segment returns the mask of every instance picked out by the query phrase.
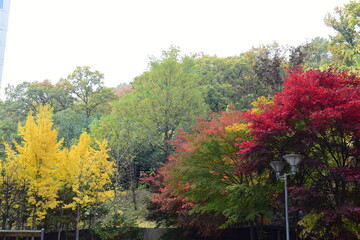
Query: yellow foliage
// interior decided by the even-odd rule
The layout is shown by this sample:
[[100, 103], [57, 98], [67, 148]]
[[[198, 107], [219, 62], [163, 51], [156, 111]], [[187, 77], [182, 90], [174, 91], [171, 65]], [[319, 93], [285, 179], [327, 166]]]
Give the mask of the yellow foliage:
[[19, 135], [23, 138], [20, 144], [14, 142], [18, 155], [11, 151], [9, 147], [7, 149], [7, 159], [15, 164], [21, 172], [20, 176], [27, 185], [27, 190], [30, 215], [28, 222], [29, 225], [34, 225], [37, 221], [41, 221], [45, 216], [48, 209], [54, 208], [58, 205], [57, 192], [60, 186], [60, 182], [56, 180], [59, 176], [60, 150], [61, 141], [57, 141], [57, 130], [53, 129], [52, 110], [49, 106], [43, 106], [38, 108], [38, 114], [34, 117], [31, 111], [24, 126], [19, 126]]
[[360, 239], [360, 223], [354, 222], [346, 218], [343, 218], [342, 221], [343, 222], [346, 229], [354, 234], [357, 238], [358, 239]]
[[[97, 149], [92, 148], [90, 136], [86, 133], [81, 134], [78, 145], [72, 146], [70, 150], [66, 149], [61, 150], [61, 141], [57, 141], [57, 130], [53, 128], [52, 113], [52, 109], [46, 105], [37, 110], [38, 114], [34, 115], [30, 112], [24, 125], [19, 127], [19, 134], [23, 140], [19, 143], [14, 142], [15, 152], [9, 144], [5, 144], [6, 159], [0, 162], [0, 188], [4, 183], [26, 191], [27, 196], [23, 196], [23, 203], [11, 198], [12, 196], [4, 196], [2, 191], [0, 191], [0, 205], [5, 201], [12, 201], [13, 208], [27, 208], [29, 217], [26, 224], [33, 227], [38, 223], [44, 219], [49, 209], [55, 209], [59, 204], [58, 191], [62, 185], [71, 188], [75, 196], [70, 203], [64, 203], [64, 208], [69, 208], [78, 210], [95, 207], [104, 202], [113, 199], [115, 193], [110, 188], [112, 175], [114, 170], [114, 166], [113, 162], [108, 161], [108, 157], [107, 141], [97, 142]], [[76, 224], [80, 226], [80, 221]]]
[[113, 174], [114, 168], [113, 162], [108, 161], [109, 155], [108, 157], [107, 141], [97, 142], [99, 150], [96, 150], [90, 146], [91, 140], [89, 135], [85, 131], [80, 137], [79, 144], [72, 146], [70, 150], [64, 150], [63, 155], [62, 167], [63, 171], [62, 181], [66, 184], [71, 187], [76, 196], [73, 199], [74, 202], [63, 207], [70, 208], [74, 209], [79, 205], [83, 208], [101, 203], [112, 199], [114, 195], [113, 190], [107, 190], [105, 187], [111, 183], [111, 175]]
[[248, 124], [246, 123], [236, 123], [232, 125], [225, 128], [226, 132], [233, 133], [242, 132], [247, 131], [247, 128]]
[[268, 98], [264, 96], [260, 96], [262, 97], [258, 97], [256, 101], [251, 103], [251, 104], [253, 107], [251, 111], [254, 113], [260, 114], [261, 113], [265, 110], [264, 107], [269, 104], [273, 103], [273, 98], [271, 97]]
[[66, 209], [67, 208], [76, 209], [76, 205], [77, 207], [76, 202], [75, 200], [74, 202], [67, 204], [63, 205], [63, 208]]
[[[10, 145], [5, 143], [5, 153], [7, 158], [0, 161], [0, 206], [7, 206], [7, 208], [0, 208], [1, 214], [10, 214], [9, 211], [20, 208], [19, 199], [19, 194], [22, 188], [24, 190], [24, 184], [21, 180], [23, 173], [22, 169], [19, 165], [15, 158], [15, 152], [11, 149]], [[8, 209], [11, 208], [12, 210]]]
[[[312, 230], [315, 226], [316, 222], [324, 215], [323, 213], [319, 213], [317, 214], [313, 213], [311, 214], [312, 213], [305, 215], [302, 220], [298, 222], [299, 225], [304, 227], [304, 228], [300, 234], [300, 235], [302, 238], [306, 238], [306, 237]], [[322, 236], [321, 234], [320, 232], [320, 236]]]

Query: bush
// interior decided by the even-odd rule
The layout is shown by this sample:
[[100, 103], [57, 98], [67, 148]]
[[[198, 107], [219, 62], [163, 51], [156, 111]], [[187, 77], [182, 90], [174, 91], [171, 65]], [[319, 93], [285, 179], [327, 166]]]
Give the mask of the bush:
[[142, 240], [142, 235], [137, 227], [136, 223], [132, 220], [128, 220], [122, 212], [118, 212], [113, 215], [108, 221], [98, 223], [96, 227], [92, 229], [93, 232], [99, 239], [104, 240], [122, 239], [127, 240]]

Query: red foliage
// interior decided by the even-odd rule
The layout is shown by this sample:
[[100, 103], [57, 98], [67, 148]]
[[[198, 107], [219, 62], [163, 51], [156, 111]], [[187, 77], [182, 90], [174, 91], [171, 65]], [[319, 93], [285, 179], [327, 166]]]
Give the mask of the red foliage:
[[[249, 111], [245, 114], [245, 118], [252, 123], [249, 127], [251, 131], [252, 138], [239, 144], [241, 159], [248, 160], [251, 156], [256, 155], [256, 160], [248, 161], [248, 168], [244, 171], [251, 171], [261, 167], [262, 164], [267, 166], [270, 160], [279, 159], [284, 154], [290, 152], [297, 152], [307, 154], [310, 145], [330, 143], [332, 147], [338, 148], [343, 147], [338, 145], [330, 139], [326, 139], [330, 133], [334, 137], [349, 137], [352, 142], [358, 141], [360, 134], [360, 80], [354, 76], [349, 75], [345, 72], [340, 72], [312, 70], [303, 73], [300, 69], [295, 69], [289, 72], [289, 76], [285, 81], [283, 91], [276, 94], [273, 104], [266, 105], [264, 113], [258, 114]], [[359, 149], [349, 149], [354, 157], [359, 157]], [[340, 166], [345, 164], [339, 163]]]
[[[228, 138], [226, 131], [226, 127], [231, 126], [235, 123], [239, 123], [243, 122], [242, 112], [234, 111], [230, 113], [222, 112], [219, 114], [214, 113], [209, 120], [202, 118], [197, 120], [195, 125], [191, 127], [191, 132], [187, 132], [183, 130], [178, 131], [177, 139], [172, 141], [175, 148], [175, 153], [168, 157], [168, 161], [163, 167], [158, 170], [159, 174], [148, 175], [144, 176], [142, 180], [152, 185], [154, 193], [151, 199], [151, 212], [150, 219], [155, 220], [162, 224], [168, 224], [180, 226], [184, 226], [196, 228], [202, 235], [213, 235], [219, 232], [218, 228], [226, 219], [222, 216], [211, 212], [201, 213], [189, 213], [195, 205], [202, 204], [205, 202], [199, 202], [189, 201], [185, 196], [188, 191], [193, 190], [190, 182], [184, 179], [184, 175], [177, 175], [176, 171], [183, 166], [196, 168], [197, 166], [188, 165], [187, 160], [193, 157], [194, 153], [200, 148], [204, 142], [215, 139], [220, 145], [224, 143], [229, 144], [233, 149], [233, 156], [226, 156], [237, 162], [236, 153], [236, 149], [234, 144], [236, 137], [232, 137], [232, 143]], [[209, 161], [209, 169], [213, 169], [211, 164], [217, 164], [212, 161], [210, 155], [209, 159], [201, 159], [200, 162]], [[237, 163], [234, 161], [231, 173], [233, 173]], [[214, 173], [208, 173], [211, 171], [205, 171], [212, 177]], [[206, 181], [205, 177], [200, 179]]]
[[360, 79], [344, 71], [340, 72], [335, 72], [330, 69], [326, 71], [314, 70], [304, 72], [300, 69], [292, 69], [284, 83], [284, 88], [282, 92], [277, 93], [274, 99], [274, 103], [264, 106], [263, 112], [259, 114], [249, 111], [245, 114], [245, 118], [253, 124], [249, 125], [251, 138], [238, 144], [240, 157], [239, 172], [258, 172], [264, 169], [268, 169], [270, 161], [281, 160], [281, 156], [290, 153], [300, 153], [306, 157], [296, 176], [294, 184], [302, 187], [305, 183], [311, 187], [292, 189], [292, 198], [299, 201], [298, 208], [307, 211], [325, 212], [327, 217], [321, 220], [327, 224], [342, 224], [337, 216], [344, 214], [354, 221], [359, 221], [360, 189], [360, 150]]
[[[215, 236], [221, 233], [221, 231], [217, 229], [220, 221], [222, 224], [225, 220], [220, 216], [213, 214], [206, 213], [204, 214], [189, 214], [189, 212], [195, 205], [193, 202], [187, 201], [185, 197], [175, 193], [168, 187], [164, 185], [162, 174], [154, 173], [151, 174], [143, 174], [141, 181], [151, 184], [154, 193], [148, 206], [150, 213], [146, 218], [150, 220], [155, 221], [160, 225], [170, 226], [174, 225], [182, 227], [188, 227], [196, 229], [202, 236]], [[186, 186], [183, 190], [186, 191]]]

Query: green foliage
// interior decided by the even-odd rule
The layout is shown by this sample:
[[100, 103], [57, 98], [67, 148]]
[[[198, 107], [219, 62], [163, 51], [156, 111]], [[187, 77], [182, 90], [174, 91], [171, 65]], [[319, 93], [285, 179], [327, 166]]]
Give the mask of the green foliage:
[[111, 218], [104, 222], [98, 223], [96, 227], [92, 228], [92, 229], [96, 236], [103, 240], [113, 240], [117, 239], [132, 240], [139, 240], [143, 239], [142, 235], [137, 227], [135, 222], [128, 220], [123, 213], [119, 212], [115, 212], [117, 213], [112, 214]]
[[220, 58], [220, 57], [204, 55], [196, 58], [196, 68], [200, 74], [200, 83], [205, 95], [204, 97], [205, 101], [209, 106], [212, 112], [224, 111], [229, 103], [238, 105], [240, 102], [240, 98], [243, 97], [246, 86], [242, 82], [244, 78], [248, 75], [251, 70], [249, 65], [247, 65], [243, 58], [239, 57]]
[[213, 112], [225, 111], [228, 105], [234, 105], [236, 110], [247, 110], [251, 108], [250, 103], [254, 101], [261, 96], [271, 96], [276, 92], [281, 90], [282, 79], [286, 75], [284, 70], [288, 65], [286, 53], [285, 49], [276, 43], [266, 45], [254, 48], [238, 56], [223, 58], [214, 56], [202, 55], [196, 58], [196, 69], [201, 74], [200, 81], [201, 87], [204, 91], [205, 95], [204, 97], [205, 101]]
[[307, 70], [312, 69], [325, 69], [329, 67], [332, 63], [332, 56], [329, 50], [330, 41], [324, 38], [316, 37], [310, 41], [300, 45], [297, 47], [290, 48], [289, 63], [289, 68], [300, 67]]
[[222, 227], [226, 227], [243, 222], [252, 222], [256, 220], [259, 216], [270, 219], [272, 215], [272, 211], [270, 209], [270, 203], [272, 200], [275, 189], [270, 185], [262, 184], [258, 183], [258, 184], [251, 185], [241, 184], [229, 186], [227, 189], [228, 191], [228, 203], [223, 212], [228, 219], [227, 223]]
[[69, 90], [66, 86], [62, 84], [58, 84], [54, 85], [48, 80], [44, 80], [43, 82], [38, 82], [36, 81], [31, 83], [27, 82], [24, 82], [14, 87], [9, 85], [5, 90], [6, 98], [8, 103], [14, 103], [12, 104], [22, 105], [20, 109], [22, 109], [24, 114], [30, 110], [36, 112], [39, 106], [49, 105], [53, 108], [55, 112], [61, 111], [73, 105], [74, 100], [70, 94]]
[[[227, 227], [240, 224], [261, 225], [269, 218], [272, 200], [281, 190], [278, 184], [269, 184], [268, 160], [290, 149], [304, 149], [310, 163], [305, 163], [294, 181], [298, 186], [291, 191], [297, 204], [302, 204], [309, 210], [300, 223], [304, 227], [303, 236], [334, 234], [340, 236], [344, 233], [359, 238], [358, 209], [358, 161], [354, 157], [359, 145], [357, 132], [347, 132], [357, 121], [355, 101], [346, 101], [349, 92], [336, 87], [336, 94], [320, 98], [324, 91], [315, 93], [310, 98], [320, 97], [315, 104], [288, 107], [286, 113], [270, 111], [271, 96], [282, 90], [283, 79], [287, 74], [285, 69], [300, 66], [306, 69], [327, 69], [330, 65], [337, 69], [348, 69], [355, 71], [360, 65], [360, 2], [351, 1], [325, 17], [325, 23], [337, 32], [331, 39], [316, 38], [299, 46], [287, 49], [276, 43], [255, 47], [237, 56], [222, 58], [203, 54], [183, 56], [178, 48], [172, 46], [159, 57], [150, 59], [148, 70], [139, 76], [130, 85], [118, 87], [116, 94], [103, 84], [104, 75], [85, 66], [77, 68], [66, 78], [53, 85], [49, 80], [6, 87], [6, 100], [0, 102], [0, 138], [7, 143], [2, 155], [0, 170], [0, 208], [2, 228], [23, 228], [27, 225], [44, 225], [54, 229], [91, 226], [98, 221], [95, 231], [101, 239], [127, 238], [139, 239], [134, 227], [144, 219], [135, 217], [144, 213], [143, 202], [146, 194], [136, 192], [138, 172], [156, 169], [166, 163], [160, 171], [165, 177], [165, 185], [153, 198], [152, 207], [157, 208], [160, 221], [182, 225], [191, 224], [202, 227], [204, 218], [216, 226]], [[287, 122], [292, 128], [290, 133], [284, 134], [284, 118], [300, 108], [300, 115], [313, 108], [318, 110], [326, 103], [333, 102], [339, 95], [344, 96], [344, 104], [332, 111], [330, 107], [323, 108], [325, 112], [305, 118], [293, 118]], [[264, 125], [258, 132], [251, 132], [247, 123], [235, 116], [238, 110], [252, 109], [251, 113], [266, 116], [259, 121], [253, 120], [253, 127]], [[314, 132], [327, 124], [318, 119], [328, 115], [334, 125], [313, 136]], [[299, 99], [306, 102], [305, 96], [313, 87], [297, 88], [289, 100], [302, 89]], [[344, 130], [336, 131], [349, 116], [353, 116]], [[38, 110], [50, 105], [54, 111], [53, 119], [49, 111]], [[351, 205], [334, 213], [333, 209], [346, 203]], [[251, 149], [253, 156], [246, 158], [246, 149]], [[257, 148], [249, 139], [251, 135], [257, 142]], [[316, 127], [309, 127], [309, 123], [319, 121]], [[262, 138], [256, 136], [260, 132], [268, 134]], [[116, 174], [112, 176], [113, 162], [116, 167]], [[209, 117], [209, 110], [219, 114]], [[315, 209], [312, 201], [319, 198]], [[337, 113], [342, 109], [351, 109], [344, 113]], [[253, 160], [249, 167], [244, 160]], [[192, 127], [198, 117], [204, 117]], [[91, 138], [86, 132], [80, 137], [84, 131], [91, 131]], [[329, 91], [331, 84], [322, 89]], [[239, 153], [238, 142], [243, 144]], [[18, 122], [22, 126], [17, 134]], [[109, 211], [109, 215], [96, 217]], [[276, 130], [279, 135], [271, 137]], [[124, 188], [129, 194], [123, 196]], [[256, 105], [250, 104], [258, 98]], [[97, 145], [95, 139], [103, 141]], [[28, 115], [31, 110], [36, 116]]]
[[136, 209], [133, 200], [133, 194], [131, 190], [127, 190], [122, 192], [120, 197], [110, 204], [112, 208], [119, 210], [125, 214], [127, 219], [132, 220], [130, 221], [135, 221], [139, 227], [154, 226], [154, 224], [145, 220], [145, 219], [147, 212], [146, 210], [148, 201], [151, 196], [151, 194], [148, 190], [144, 189], [136, 189], [135, 192], [137, 201], [136, 204]]
[[[9, 85], [5, 90], [6, 100], [1, 103], [2, 107], [0, 113], [0, 136], [9, 142], [13, 139], [19, 139], [16, 135], [17, 129], [17, 123], [25, 121], [26, 116], [29, 111], [37, 112], [38, 107], [47, 105], [52, 107], [55, 113], [54, 119], [55, 121], [55, 127], [59, 128], [59, 139], [64, 138], [64, 146], [69, 147], [80, 135], [83, 130], [88, 128], [88, 126], [93, 119], [104, 113], [110, 112], [111, 107], [110, 103], [117, 98], [111, 89], [104, 87], [102, 82], [103, 76], [100, 72], [96, 71], [92, 72], [89, 67], [79, 67], [66, 79], [62, 79], [57, 84], [52, 84], [47, 80], [40, 82], [35, 82], [31, 83], [25, 82], [14, 87]], [[83, 115], [88, 118], [84, 119]]]
[[104, 112], [108, 111], [109, 105], [108, 107], [108, 103], [116, 99], [115, 95], [110, 89], [103, 86], [103, 74], [98, 71], [91, 71], [87, 65], [83, 67], [78, 67], [65, 79], [61, 79], [60, 84], [68, 89], [73, 95], [77, 103], [75, 106], [78, 109], [84, 112], [88, 118], [96, 111]]
[[[196, 117], [204, 116], [207, 112], [207, 108], [204, 102], [201, 91], [199, 88], [199, 76], [194, 67], [195, 64], [193, 56], [187, 56], [181, 57], [178, 49], [173, 47], [168, 51], [164, 51], [161, 58], [153, 60], [149, 63], [150, 70], [137, 78], [133, 83], [134, 87], [133, 94], [141, 111], [141, 117], [140, 121], [142, 126], [152, 135], [157, 136], [164, 141], [168, 141], [174, 137], [175, 133], [178, 128], [186, 128], [193, 122]], [[165, 144], [163, 147], [166, 155], [170, 153], [169, 145]]]
[[0, 137], [3, 141], [8, 142], [12, 142], [10, 141], [15, 140], [18, 142], [20, 141], [20, 138], [17, 133], [18, 124], [24, 122], [26, 118], [26, 114], [23, 111], [21, 104], [17, 102], [12, 102], [5, 100], [7, 101], [0, 101]]
[[350, 232], [354, 234], [354, 236], [356, 236], [359, 240], [360, 238], [360, 223], [358, 223], [348, 219], [349, 218], [343, 218], [342, 220], [344, 224], [345, 229]]
[[77, 142], [81, 134], [85, 130], [87, 130], [90, 123], [92, 119], [90, 119], [83, 113], [74, 110], [70, 108], [65, 109], [65, 110], [55, 113], [53, 118], [54, 120], [54, 126], [59, 130], [58, 137], [59, 139], [63, 139], [63, 146], [68, 148]]
[[[300, 235], [302, 237], [307, 237], [313, 231], [316, 224], [319, 219], [323, 217], [324, 213], [314, 213], [312, 214], [310, 213], [305, 216], [304, 216], [302, 220], [298, 222], [299, 225], [304, 227]], [[320, 237], [324, 236], [324, 232], [319, 232]]]
[[[202, 96], [202, 92], [199, 88], [199, 77], [194, 68], [194, 58], [189, 56], [180, 56], [179, 50], [175, 48], [171, 48], [163, 53], [160, 59], [152, 59], [149, 65], [149, 70], [136, 78], [133, 84], [134, 89], [123, 97], [118, 101], [114, 103], [113, 112], [109, 115], [94, 123], [91, 128], [93, 135], [101, 139], [108, 139], [111, 149], [110, 154], [113, 160], [117, 162], [118, 166], [124, 166], [125, 169], [135, 164], [136, 169], [145, 171], [159, 167], [173, 150], [168, 141], [174, 138], [176, 131], [180, 128], [188, 128], [190, 124], [194, 121], [196, 117], [205, 116], [207, 109]], [[121, 176], [126, 176], [126, 174], [121, 174]]]
[[331, 42], [329, 48], [333, 55], [333, 62], [335, 66], [340, 69], [352, 67], [356, 64], [358, 68], [360, 51], [359, 45], [360, 43], [360, 34], [359, 29], [360, 23], [359, 19], [360, 15], [360, 2], [353, 0], [341, 7], [336, 7], [333, 15], [328, 14], [325, 19], [325, 24], [334, 29], [338, 33], [332, 37]]

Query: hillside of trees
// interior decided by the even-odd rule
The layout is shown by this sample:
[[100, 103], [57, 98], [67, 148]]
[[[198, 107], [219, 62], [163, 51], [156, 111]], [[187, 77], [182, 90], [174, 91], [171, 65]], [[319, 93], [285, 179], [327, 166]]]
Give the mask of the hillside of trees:
[[[281, 46], [276, 43], [254, 47], [245, 52], [226, 58], [201, 54], [183, 54], [177, 46], [171, 46], [157, 58], [150, 58], [147, 70], [130, 83], [111, 88], [104, 86], [102, 73], [87, 66], [80, 66], [67, 76], [54, 83], [48, 80], [23, 83], [5, 88], [5, 99], [0, 102], [1, 171], [0, 182], [0, 222], [2, 229], [37, 229], [44, 228], [48, 231], [75, 231], [79, 240], [79, 229], [93, 229], [100, 234], [107, 231], [119, 234], [114, 227], [130, 230], [142, 224], [194, 228], [203, 236], [218, 236], [223, 229], [245, 226], [252, 227], [252, 239], [261, 239], [263, 225], [274, 223], [283, 217], [283, 183], [277, 180], [269, 164], [272, 160], [280, 160], [284, 154], [295, 153], [305, 156], [297, 174], [289, 179], [290, 214], [299, 236], [311, 239], [360, 239], [360, 233], [360, 30], [360, 1], [351, 1], [325, 17], [325, 24], [337, 32], [328, 39], [317, 37], [297, 46]], [[124, 198], [129, 204], [124, 208]]]

